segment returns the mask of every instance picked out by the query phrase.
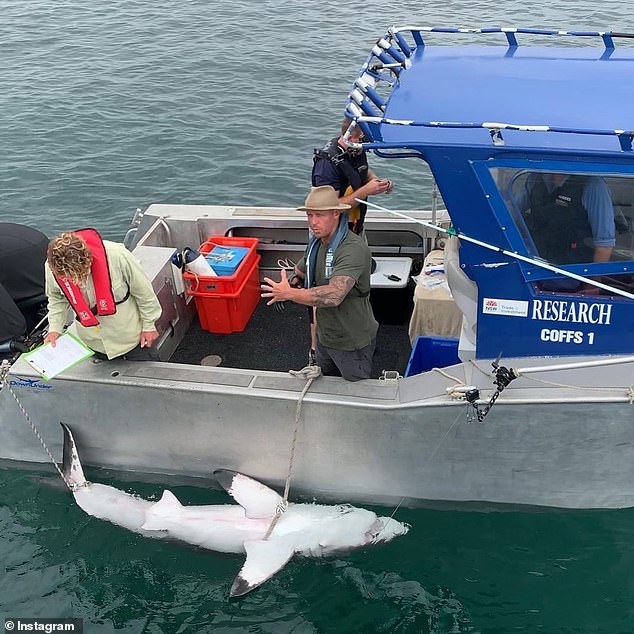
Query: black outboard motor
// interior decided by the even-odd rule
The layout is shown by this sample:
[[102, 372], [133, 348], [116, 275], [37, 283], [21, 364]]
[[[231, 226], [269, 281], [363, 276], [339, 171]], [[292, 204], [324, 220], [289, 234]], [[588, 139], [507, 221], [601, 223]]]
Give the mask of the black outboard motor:
[[14, 223], [0, 223], [0, 355], [11, 354], [25, 350], [24, 336], [32, 330], [46, 314], [46, 303], [44, 265], [49, 239], [45, 234], [32, 228]]

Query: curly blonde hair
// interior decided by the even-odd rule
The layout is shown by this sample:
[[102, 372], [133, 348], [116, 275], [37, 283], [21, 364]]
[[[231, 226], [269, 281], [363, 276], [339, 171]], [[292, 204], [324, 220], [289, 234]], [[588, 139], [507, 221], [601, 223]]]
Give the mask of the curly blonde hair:
[[85, 242], [82, 238], [75, 234], [70, 232], [64, 232], [51, 240], [48, 247], [47, 254], [47, 259], [52, 272], [57, 276], [66, 278], [77, 284], [84, 282], [87, 278], [90, 271], [92, 260], [92, 255]]

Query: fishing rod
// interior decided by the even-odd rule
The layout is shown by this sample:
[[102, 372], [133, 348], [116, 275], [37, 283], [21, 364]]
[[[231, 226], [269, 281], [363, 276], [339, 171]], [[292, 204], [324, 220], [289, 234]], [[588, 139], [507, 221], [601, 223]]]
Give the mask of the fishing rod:
[[386, 212], [448, 235], [457, 237], [462, 240], [487, 249], [550, 271], [564, 276], [630, 299], [634, 299], [634, 294], [628, 292], [602, 283], [590, 278], [570, 272], [542, 261], [531, 258], [502, 248], [466, 235], [452, 228], [446, 229], [442, 227], [410, 216], [401, 212], [391, 210], [375, 203], [365, 200], [355, 198], [356, 201], [367, 205], [378, 210]]

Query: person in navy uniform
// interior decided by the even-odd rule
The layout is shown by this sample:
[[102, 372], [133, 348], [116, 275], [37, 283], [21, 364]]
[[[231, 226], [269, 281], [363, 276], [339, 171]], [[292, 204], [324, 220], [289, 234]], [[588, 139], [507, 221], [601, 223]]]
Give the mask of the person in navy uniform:
[[539, 256], [555, 264], [569, 264], [589, 262], [606, 262], [610, 260], [616, 240], [615, 215], [610, 192], [604, 180], [597, 176], [556, 173], [536, 173], [529, 176], [520, 198], [519, 203]]
[[[538, 256], [553, 264], [562, 265], [610, 261], [616, 241], [615, 213], [610, 192], [602, 177], [589, 175], [544, 172], [530, 174], [516, 200], [518, 206], [523, 215]], [[582, 289], [586, 291], [594, 288], [571, 279], [542, 281], [539, 286], [544, 290], [577, 291]]]
[[362, 142], [363, 132], [356, 124], [351, 128], [353, 121], [346, 117], [342, 123], [340, 136], [333, 138], [322, 148], [314, 151], [314, 158], [312, 172], [312, 185], [315, 187], [328, 185], [333, 187], [338, 194], [339, 204], [350, 205], [348, 215], [349, 227], [355, 234], [362, 234], [364, 221], [367, 208], [366, 205], [357, 203], [355, 199], [367, 200], [368, 196], [384, 193], [389, 193], [394, 189], [391, 180], [378, 178], [368, 165], [366, 152], [361, 148], [352, 147]]

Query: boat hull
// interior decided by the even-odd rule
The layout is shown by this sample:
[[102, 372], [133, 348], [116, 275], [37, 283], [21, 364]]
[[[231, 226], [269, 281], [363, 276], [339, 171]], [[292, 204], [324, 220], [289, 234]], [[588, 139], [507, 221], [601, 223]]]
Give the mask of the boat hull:
[[[164, 309], [158, 327], [160, 363], [86, 360], [46, 382], [21, 358], [8, 368], [0, 395], [0, 459], [40, 464], [49, 460], [28, 421], [33, 425], [57, 462], [62, 457], [61, 421], [72, 426], [85, 465], [135, 473], [138, 478], [191, 477], [208, 487], [215, 469], [236, 470], [273, 486], [282, 486], [291, 470], [291, 496], [368, 504], [495, 503], [573, 508], [616, 508], [634, 506], [634, 400], [633, 393], [634, 359], [594, 356], [503, 358], [505, 367], [527, 370], [506, 387], [481, 423], [464, 395], [468, 386], [478, 390], [480, 413], [496, 394], [490, 359], [476, 359], [468, 346], [458, 348], [466, 363], [405, 377], [348, 382], [336, 377], [315, 378], [303, 398], [293, 453], [297, 406], [307, 382], [285, 372], [264, 370], [258, 362], [289, 346], [287, 331], [300, 317], [273, 320], [265, 330], [255, 329], [242, 356], [253, 365], [224, 367], [235, 350], [228, 349], [221, 367], [196, 365], [204, 351], [219, 352], [219, 345], [235, 347], [238, 335], [204, 335], [193, 347], [197, 355], [187, 363], [168, 362], [190, 334], [195, 317], [194, 303], [180, 287], [171, 260], [174, 250], [205, 241], [209, 235], [259, 235], [260, 276], [279, 275], [279, 258], [301, 255], [306, 237], [305, 221], [294, 210], [270, 208], [237, 208], [157, 205], [147, 210], [137, 231], [135, 252], [152, 283]], [[433, 234], [425, 233], [415, 219], [395, 225], [392, 217], [369, 214], [366, 223], [375, 254], [421, 256], [423, 245], [433, 246]], [[274, 368], [297, 367], [286, 356]], [[458, 275], [454, 285], [458, 303], [462, 280]]]
[[[521, 384], [504, 392], [482, 423], [473, 419], [473, 409], [463, 401], [448, 398], [446, 389], [456, 382], [434, 371], [395, 381], [372, 380], [352, 385], [330, 377], [318, 378], [309, 389], [302, 404], [291, 474], [292, 496], [314, 496], [322, 500], [418, 506], [436, 501], [519, 504], [568, 508], [616, 508], [634, 506], [634, 431], [631, 405], [624, 396], [626, 389], [604, 394], [583, 390], [583, 372], [575, 370], [579, 389], [534, 389]], [[95, 363], [82, 371], [74, 370], [46, 385], [20, 361], [13, 368], [1, 393], [0, 457], [30, 462], [46, 462], [46, 455], [16, 402], [17, 398], [57, 460], [61, 458], [62, 437], [58, 421], [72, 424], [85, 464], [115, 470], [199, 478], [205, 486], [216, 468], [237, 470], [272, 485], [283, 485], [289, 470], [297, 404], [305, 381], [281, 373], [180, 366], [164, 363]], [[593, 369], [593, 383], [615, 381], [625, 367]], [[446, 373], [458, 378], [463, 369], [457, 365]]]

